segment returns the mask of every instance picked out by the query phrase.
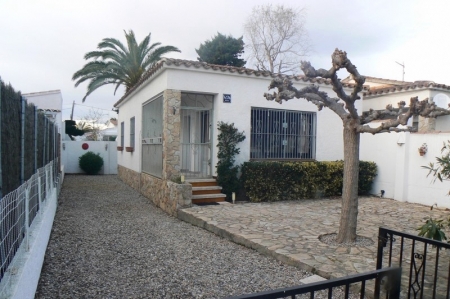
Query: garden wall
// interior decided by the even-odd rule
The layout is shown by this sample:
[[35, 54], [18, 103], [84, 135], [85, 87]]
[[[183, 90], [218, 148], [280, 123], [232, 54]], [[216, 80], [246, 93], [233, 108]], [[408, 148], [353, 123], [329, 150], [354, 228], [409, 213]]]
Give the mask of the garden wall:
[[[422, 167], [436, 162], [436, 157], [441, 157], [441, 150], [443, 143], [450, 139], [450, 132], [430, 132], [428, 133], [386, 133], [373, 135], [369, 134], [361, 134], [361, 141], [360, 158], [366, 160], [372, 160], [378, 165], [378, 175], [375, 179], [371, 192], [380, 196], [381, 190], [385, 190], [384, 197], [396, 199], [395, 200], [422, 204], [430, 206], [436, 203], [438, 207], [446, 208], [450, 208], [450, 199], [448, 195], [450, 188], [450, 181], [440, 182], [438, 179], [434, 184], [431, 176], [427, 177], [428, 171]], [[418, 148], [426, 142], [428, 150], [426, 154], [422, 156], [419, 155]]]
[[[79, 167], [79, 157], [86, 153], [86, 152], [91, 151], [96, 154], [98, 153], [103, 158], [104, 164], [99, 174], [117, 174], [117, 143], [114, 141], [68, 141], [66, 140], [62, 142], [62, 153], [61, 153], [63, 165], [65, 166], [65, 172], [70, 174], [83, 173], [85, 172]], [[83, 148], [83, 144], [87, 144], [88, 148], [86, 149]]]
[[178, 210], [186, 207], [190, 207], [192, 202], [192, 186], [189, 184], [178, 184], [169, 180], [165, 180], [143, 173], [139, 174], [139, 173], [119, 165], [118, 170], [118, 177], [123, 181], [138, 191], [147, 198], [151, 200], [155, 205], [170, 215], [177, 217]]

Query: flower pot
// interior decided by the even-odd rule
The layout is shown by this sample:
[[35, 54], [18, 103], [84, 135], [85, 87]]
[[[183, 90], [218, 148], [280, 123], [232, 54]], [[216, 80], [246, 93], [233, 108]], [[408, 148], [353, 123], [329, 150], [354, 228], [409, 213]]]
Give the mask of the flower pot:
[[420, 156], [424, 156], [425, 154], [425, 152], [419, 152]]
[[126, 147], [126, 152], [134, 152], [134, 147]]
[[117, 150], [119, 151], [123, 151], [123, 147], [121, 146], [117, 146]]

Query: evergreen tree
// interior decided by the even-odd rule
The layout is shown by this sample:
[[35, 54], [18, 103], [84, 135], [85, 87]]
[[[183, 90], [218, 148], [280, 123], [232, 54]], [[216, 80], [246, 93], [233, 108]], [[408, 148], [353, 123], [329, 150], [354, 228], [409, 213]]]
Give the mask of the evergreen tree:
[[243, 37], [236, 39], [231, 36], [226, 36], [220, 33], [219, 33], [210, 40], [205, 41], [196, 51], [199, 56], [198, 61], [214, 64], [231, 66], [242, 67], [245, 65], [246, 61], [243, 59], [239, 58], [244, 52], [244, 46]]

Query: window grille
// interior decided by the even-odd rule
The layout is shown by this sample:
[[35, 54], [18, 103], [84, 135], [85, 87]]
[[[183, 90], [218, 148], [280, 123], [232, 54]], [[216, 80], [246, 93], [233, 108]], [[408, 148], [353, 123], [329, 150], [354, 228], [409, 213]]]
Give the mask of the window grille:
[[290, 160], [307, 159], [315, 159], [316, 137], [316, 112], [295, 111], [263, 108], [257, 108], [253, 107], [251, 110], [251, 159], [286, 159]]
[[142, 171], [158, 177], [162, 177], [162, 170], [163, 166], [162, 159], [162, 144], [163, 122], [163, 97], [161, 96], [143, 106], [142, 127]]
[[135, 117], [132, 117], [130, 120], [130, 147], [135, 147]]
[[124, 142], [124, 122], [121, 122], [121, 134], [120, 139], [122, 148], [124, 145], [125, 147]]

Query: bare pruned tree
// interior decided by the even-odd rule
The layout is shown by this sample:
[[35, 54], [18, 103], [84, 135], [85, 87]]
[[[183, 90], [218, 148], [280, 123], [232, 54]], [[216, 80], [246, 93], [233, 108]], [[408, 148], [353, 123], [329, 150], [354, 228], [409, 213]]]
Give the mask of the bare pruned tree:
[[293, 73], [299, 70], [300, 60], [310, 53], [310, 41], [305, 26], [306, 13], [305, 9], [295, 9], [286, 7], [282, 5], [273, 6], [269, 4], [267, 5], [254, 7], [252, 12], [244, 25], [244, 33], [250, 54], [249, 58], [254, 62], [257, 69], [260, 70], [281, 73]]
[[[360, 133], [366, 133], [401, 132], [406, 131], [411, 132], [416, 130], [412, 127], [407, 126], [408, 121], [412, 116], [417, 115], [428, 118], [433, 118], [443, 115], [449, 115], [450, 111], [436, 106], [433, 102], [426, 99], [420, 101], [416, 96], [410, 99], [409, 108], [404, 101], [398, 102], [398, 109], [388, 104], [386, 109], [381, 111], [371, 110], [360, 115], [355, 107], [355, 102], [360, 99], [359, 93], [363, 90], [363, 85], [365, 81], [365, 77], [359, 74], [356, 68], [347, 57], [347, 53], [336, 49], [332, 55], [332, 66], [329, 70], [321, 69], [316, 70], [309, 62], [301, 62], [301, 68], [306, 76], [310, 78], [320, 77], [331, 80], [333, 91], [337, 94], [337, 98], [328, 96], [328, 94], [319, 90], [318, 86], [313, 85], [297, 90], [289, 79], [276, 78], [270, 84], [269, 89], [277, 88], [278, 92], [271, 94], [267, 93], [263, 94], [267, 100], [274, 100], [281, 104], [283, 100], [287, 101], [296, 98], [302, 98], [316, 105], [319, 111], [324, 107], [331, 109], [342, 119], [343, 125], [344, 153], [344, 172], [342, 198], [342, 207], [339, 230], [337, 238], [338, 243], [354, 242], [356, 237], [358, 206], [358, 187], [359, 155]], [[336, 73], [344, 68], [348, 71], [355, 82], [352, 92], [348, 95], [344, 90], [343, 86]], [[367, 124], [376, 120], [386, 120], [376, 127], [372, 127]]]
[[104, 119], [107, 115], [107, 114], [98, 109], [90, 109], [88, 113], [84, 116], [83, 115], [82, 121], [79, 122], [79, 124], [84, 126], [85, 128], [85, 132], [90, 134], [86, 134], [86, 140], [99, 141], [101, 140], [102, 136], [100, 132], [100, 126], [104, 124], [108, 121]]

